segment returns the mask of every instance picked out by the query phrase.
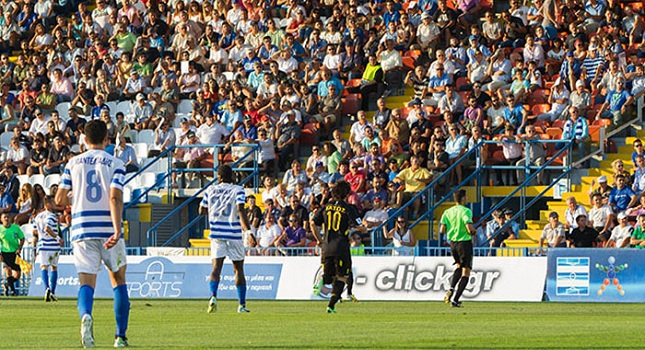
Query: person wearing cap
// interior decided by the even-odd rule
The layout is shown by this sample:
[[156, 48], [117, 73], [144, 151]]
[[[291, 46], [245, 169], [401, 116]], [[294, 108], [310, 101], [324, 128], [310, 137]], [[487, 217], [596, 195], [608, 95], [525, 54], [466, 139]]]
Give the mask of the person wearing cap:
[[541, 255], [542, 253], [545, 241], [546, 241], [548, 248], [566, 247], [565, 227], [559, 220], [559, 216], [557, 212], [554, 211], [549, 214], [549, 222], [545, 226], [539, 239], [538, 245], [539, 247], [536, 251], [536, 255]]
[[434, 52], [439, 41], [441, 32], [439, 28], [432, 19], [432, 17], [429, 12], [423, 12], [420, 17], [421, 23], [417, 26], [416, 35], [416, 44], [419, 49], [427, 53], [430, 58], [434, 57]]
[[624, 248], [629, 247], [630, 242], [633, 231], [634, 233], [634, 228], [628, 221], [628, 216], [626, 212], [621, 212], [617, 215], [618, 225], [614, 227], [609, 238], [604, 244], [604, 248]]
[[147, 86], [144, 80], [140, 76], [138, 71], [132, 70], [130, 73], [129, 77], [125, 83], [122, 93], [124, 98], [129, 100], [134, 99], [139, 95], [137, 94], [142, 94]]
[[596, 116], [596, 120], [601, 119], [613, 119], [612, 127], [616, 127], [622, 125], [624, 118], [628, 111], [628, 107], [634, 102], [634, 98], [625, 88], [625, 78], [619, 78], [616, 82], [616, 89], [608, 92], [604, 102], [598, 111]]
[[[570, 94], [569, 99], [569, 105], [576, 107], [581, 115], [586, 116], [587, 112], [591, 107], [591, 93], [585, 89], [585, 83], [582, 79], [578, 79], [574, 84], [575, 88]], [[560, 119], [567, 120], [569, 117], [568, 113], [569, 111], [567, 107], [562, 114]]]
[[147, 101], [145, 95], [142, 93], [138, 93], [136, 96], [136, 102], [133, 106], [134, 120], [134, 129], [139, 130], [148, 129], [151, 125], [153, 113], [153, 108], [151, 104]]
[[311, 172], [309, 185], [311, 188], [315, 196], [321, 194], [323, 184], [327, 184], [330, 178], [330, 174], [326, 170], [326, 163], [322, 161], [317, 161], [313, 168], [313, 172]]
[[552, 123], [562, 115], [566, 108], [569, 104], [569, 98], [570, 94], [568, 90], [565, 86], [563, 79], [558, 77], [551, 88], [551, 91], [548, 98], [548, 102], [551, 106], [550, 110], [537, 116], [537, 120], [546, 120], [550, 123]]

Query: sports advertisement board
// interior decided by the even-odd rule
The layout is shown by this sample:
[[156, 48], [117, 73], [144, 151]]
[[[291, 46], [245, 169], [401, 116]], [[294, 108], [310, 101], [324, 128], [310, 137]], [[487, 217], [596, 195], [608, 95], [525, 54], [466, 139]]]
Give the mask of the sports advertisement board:
[[[449, 286], [454, 268], [452, 257], [396, 257], [353, 257], [354, 293], [361, 300], [441, 300]], [[128, 260], [127, 277], [130, 298], [205, 298], [209, 297], [208, 280], [211, 270], [211, 260], [207, 257], [191, 257], [177, 256], [159, 257], [129, 256]], [[464, 295], [463, 300], [500, 301], [541, 301], [546, 275], [546, 259], [539, 257], [481, 257], [474, 260], [474, 269]], [[312, 294], [312, 287], [322, 275], [319, 257], [252, 257], [245, 259], [245, 270], [248, 290], [247, 299], [312, 300], [329, 297], [330, 289], [323, 287], [320, 296]], [[57, 296], [75, 297], [79, 286], [71, 255], [60, 258]], [[218, 297], [224, 299], [233, 299], [237, 297], [232, 266], [228, 261], [223, 268]], [[107, 272], [103, 269], [97, 277], [96, 297], [113, 297]], [[42, 296], [44, 292], [43, 282], [37, 272], [32, 279], [29, 291], [29, 296]]]
[[643, 281], [645, 274], [645, 250], [635, 249], [603, 249], [591, 248], [589, 249], [549, 249], [548, 258], [547, 296], [550, 301], [586, 302], [645, 302], [645, 285]]

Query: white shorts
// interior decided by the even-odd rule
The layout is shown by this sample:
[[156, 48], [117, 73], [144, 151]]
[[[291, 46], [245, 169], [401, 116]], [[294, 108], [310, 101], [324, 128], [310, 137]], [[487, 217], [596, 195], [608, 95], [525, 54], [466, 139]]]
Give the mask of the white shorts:
[[126, 250], [124, 241], [121, 238], [116, 245], [107, 251], [103, 246], [107, 239], [93, 239], [76, 242], [73, 242], [73, 251], [75, 259], [75, 265], [77, 273], [96, 274], [101, 270], [101, 260], [111, 272], [116, 272], [121, 268], [127, 264], [126, 257]]
[[38, 252], [37, 261], [41, 266], [48, 266], [57, 267], [60, 253], [60, 251], [40, 251]]
[[211, 239], [211, 257], [215, 259], [221, 258], [228, 257], [233, 261], [243, 261], [245, 256], [245, 250], [243, 240], [214, 239]]

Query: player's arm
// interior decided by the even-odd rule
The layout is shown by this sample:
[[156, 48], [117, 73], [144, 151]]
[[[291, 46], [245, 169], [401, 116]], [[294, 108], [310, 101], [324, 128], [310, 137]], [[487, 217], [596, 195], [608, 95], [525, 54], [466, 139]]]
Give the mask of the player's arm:
[[65, 207], [71, 205], [71, 202], [69, 196], [69, 190], [61, 187], [59, 187], [56, 193], [55, 198], [55, 205]]
[[113, 187], [110, 187], [110, 193], [109, 204], [114, 233], [104, 244], [105, 249], [109, 249], [116, 245], [118, 242], [122, 233], [122, 227], [123, 199], [123, 193], [121, 189]]
[[311, 231], [317, 243], [320, 244], [322, 243], [322, 238], [320, 234], [320, 226], [316, 225], [312, 219], [310, 222]]
[[239, 204], [237, 204], [237, 207], [240, 218], [240, 222], [244, 231], [250, 231], [251, 229], [250, 223], [243, 203]]

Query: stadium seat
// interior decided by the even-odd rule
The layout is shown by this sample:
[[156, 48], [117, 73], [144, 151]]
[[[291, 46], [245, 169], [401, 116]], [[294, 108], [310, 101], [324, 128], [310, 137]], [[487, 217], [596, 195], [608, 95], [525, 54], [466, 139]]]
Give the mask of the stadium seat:
[[131, 200], [132, 190], [130, 187], [126, 186], [124, 186], [123, 189], [123, 202], [125, 203], [129, 203]]
[[531, 109], [532, 113], [533, 116], [537, 116], [544, 113], [548, 112], [550, 109], [550, 105], [546, 104], [535, 104], [537, 105], [533, 105]]
[[128, 101], [122, 101], [117, 104], [117, 105], [113, 112], [111, 112], [111, 115], [116, 115], [116, 113], [121, 112], [127, 117], [133, 115], [132, 106], [130, 102]]
[[49, 174], [51, 175], [47, 175], [44, 179], [44, 186], [43, 186], [46, 192], [47, 192], [52, 185], [61, 183], [60, 182], [60, 174]]
[[346, 114], [354, 115], [358, 112], [359, 108], [359, 106], [360, 94], [349, 94], [344, 98], [343, 103], [343, 107], [341, 113], [345, 115]]
[[63, 119], [68, 120], [69, 118], [69, 109], [71, 105], [70, 102], [61, 102], [56, 105], [55, 110], [58, 111], [60, 118]]
[[107, 101], [109, 102], [105, 102], [105, 106], [106, 104], [110, 110], [112, 115], [114, 115], [114, 112], [117, 106], [118, 102], [119, 101]]
[[552, 140], [559, 140], [562, 138], [562, 134], [563, 130], [560, 128], [550, 127], [546, 129], [546, 134], [550, 136]]
[[563, 129], [565, 122], [559, 118], [552, 123], [551, 127]]
[[137, 142], [135, 143], [144, 143], [148, 145], [152, 145], [154, 144], [155, 136], [154, 130], [146, 129], [142, 129], [144, 130], [140, 130], [137, 136]]
[[414, 58], [416, 62], [417, 59], [422, 56], [422, 51], [420, 50], [408, 50], [403, 54], [404, 58], [405, 56]]
[[4, 133], [0, 134], [0, 146], [8, 150], [10, 142], [13, 137], [13, 132], [2, 132]]
[[234, 78], [234, 73], [232, 72], [222, 72], [222, 75], [225, 76], [228, 81], [232, 81]]
[[74, 144], [70, 146], [70, 152], [71, 152], [75, 154], [79, 154], [80, 152], [80, 145], [78, 144]]
[[33, 232], [35, 228], [34, 224], [30, 223], [27, 223], [22, 225], [21, 224], [20, 228], [23, 233], [26, 242], [25, 247], [30, 246], [33, 241], [34, 236]]
[[29, 179], [29, 175], [17, 175], [20, 185], [21, 188], [25, 183], [30, 183]]
[[315, 124], [316, 123], [309, 123], [304, 126], [301, 133], [300, 139], [300, 143], [303, 144], [312, 145], [317, 143], [317, 130]]
[[600, 142], [600, 132], [601, 126], [599, 125], [589, 125], [588, 128], [589, 137], [590, 137], [592, 142]]
[[135, 150], [135, 151], [137, 158], [146, 158], [147, 156], [149, 143], [139, 142], [138, 142], [133, 144], [132, 145]]
[[45, 179], [44, 175], [40, 174], [33, 174], [35, 175], [31, 175], [29, 179], [29, 183], [33, 186], [35, 186], [37, 184], [41, 185], [45, 190], [47, 193], [48, 187], [47, 189], [44, 185], [44, 179]]
[[413, 70], [415, 69], [416, 65], [416, 61], [413, 57], [407, 56], [403, 56], [402, 59], [402, 61], [404, 69]]
[[[469, 82], [467, 77], [460, 77], [456, 79], [455, 84], [457, 91], [463, 86], [468, 84]], [[468, 101], [464, 100], [464, 103], [467, 104], [466, 102]]]
[[193, 109], [193, 105], [192, 101], [187, 99], [184, 99], [179, 101], [176, 112], [178, 114], [190, 114]]

